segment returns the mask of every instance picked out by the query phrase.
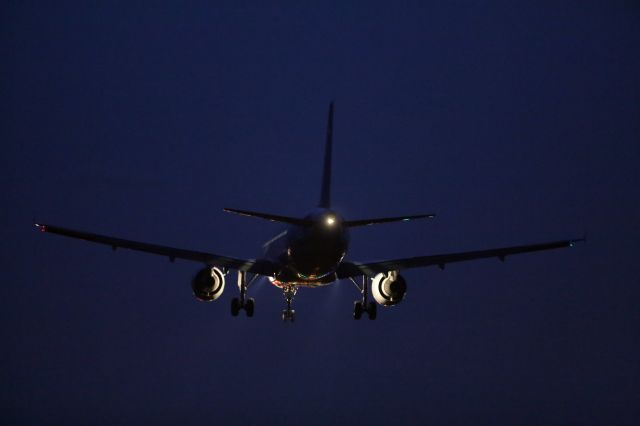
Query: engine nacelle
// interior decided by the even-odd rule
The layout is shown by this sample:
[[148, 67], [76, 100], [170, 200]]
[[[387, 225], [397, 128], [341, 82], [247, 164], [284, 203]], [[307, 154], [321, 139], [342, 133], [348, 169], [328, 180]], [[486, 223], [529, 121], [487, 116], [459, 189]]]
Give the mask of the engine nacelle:
[[222, 294], [224, 290], [225, 282], [224, 276], [221, 270], [215, 267], [206, 267], [198, 272], [192, 280], [191, 286], [195, 297], [200, 300], [209, 302], [218, 299]]
[[372, 282], [372, 293], [374, 298], [380, 305], [387, 306], [393, 306], [402, 301], [406, 293], [406, 280], [396, 271], [390, 271], [387, 273], [380, 273], [375, 276]]

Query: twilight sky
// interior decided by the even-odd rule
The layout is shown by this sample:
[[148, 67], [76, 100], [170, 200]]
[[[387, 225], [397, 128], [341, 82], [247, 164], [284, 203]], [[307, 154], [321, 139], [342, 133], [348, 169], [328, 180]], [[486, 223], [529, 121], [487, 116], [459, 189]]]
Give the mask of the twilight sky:
[[[157, 2], [4, 2], [0, 9], [0, 142], [0, 259], [4, 277], [0, 292], [0, 416], [4, 423], [18, 425], [79, 424], [243, 425], [258, 424], [324, 425], [441, 424], [637, 424], [640, 420], [640, 267], [637, 260], [640, 232], [640, 5], [631, 1], [594, 2], [361, 2]], [[333, 202], [346, 219], [436, 211], [437, 219], [354, 229], [349, 259], [360, 261], [478, 249], [590, 235], [588, 242], [571, 249], [453, 265], [406, 271], [409, 290], [404, 303], [378, 312], [378, 321], [352, 321], [352, 302], [360, 296], [349, 281], [297, 293], [295, 324], [281, 324], [282, 293], [263, 279], [249, 292], [256, 300], [255, 318], [229, 316], [229, 302], [236, 294], [233, 274], [221, 300], [208, 304], [194, 300], [189, 283], [201, 265], [90, 244], [35, 232], [31, 219], [121, 237], [248, 258], [259, 256], [261, 244], [281, 230], [277, 224], [222, 213], [224, 206], [300, 216], [318, 202], [327, 105], [335, 99]]]

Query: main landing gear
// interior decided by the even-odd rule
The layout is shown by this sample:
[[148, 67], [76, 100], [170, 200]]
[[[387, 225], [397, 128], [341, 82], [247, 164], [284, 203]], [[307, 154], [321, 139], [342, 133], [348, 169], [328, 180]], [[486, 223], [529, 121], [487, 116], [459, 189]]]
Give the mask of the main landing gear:
[[294, 322], [295, 318], [295, 310], [291, 309], [292, 301], [297, 292], [297, 286], [289, 284], [283, 287], [283, 293], [287, 304], [287, 308], [282, 311], [282, 321], [288, 321]]
[[354, 306], [353, 317], [355, 320], [359, 320], [363, 313], [367, 313], [370, 320], [375, 320], [377, 316], [377, 306], [375, 302], [368, 302], [368, 277], [365, 275], [363, 275], [362, 279], [362, 283], [361, 287], [352, 277], [350, 279], [362, 294], [362, 301], [354, 301]]
[[245, 310], [247, 317], [253, 317], [254, 311], [255, 303], [253, 298], [246, 298], [246, 294], [248, 287], [255, 279], [258, 275], [254, 275], [251, 279], [249, 283], [247, 283], [246, 278], [246, 271], [238, 271], [238, 285], [240, 292], [240, 298], [234, 297], [231, 302], [231, 312], [232, 316], [237, 316], [240, 310], [243, 309]]

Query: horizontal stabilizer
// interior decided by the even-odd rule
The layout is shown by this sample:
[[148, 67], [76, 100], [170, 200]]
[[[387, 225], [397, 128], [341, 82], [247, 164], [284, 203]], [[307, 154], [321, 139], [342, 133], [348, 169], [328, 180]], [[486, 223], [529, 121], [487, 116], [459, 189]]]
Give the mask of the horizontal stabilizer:
[[264, 219], [275, 222], [279, 222], [291, 224], [299, 226], [310, 226], [315, 223], [312, 221], [303, 219], [271, 214], [265, 213], [242, 210], [229, 208], [222, 209], [226, 212], [252, 217], [256, 217]]
[[345, 221], [344, 225], [348, 227], [366, 226], [371, 225], [384, 223], [395, 222], [405, 222], [416, 219], [430, 218], [434, 218], [435, 214], [432, 213], [428, 214], [423, 214], [408, 216], [393, 217], [381, 218], [354, 220]]

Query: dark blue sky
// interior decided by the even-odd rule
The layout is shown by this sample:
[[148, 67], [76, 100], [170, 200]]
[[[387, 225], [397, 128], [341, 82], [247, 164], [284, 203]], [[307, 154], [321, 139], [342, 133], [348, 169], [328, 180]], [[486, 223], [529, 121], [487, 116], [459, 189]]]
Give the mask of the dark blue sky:
[[[640, 9], [636, 2], [586, 2], [572, 4], [551, 2], [444, 2], [395, 6], [388, 2], [324, 2], [312, 6], [289, 2], [238, 5], [234, 2], [106, 4], [4, 2], [0, 14], [1, 88], [1, 322], [0, 416], [6, 424], [618, 424], [637, 424], [640, 418], [639, 316], [640, 172]], [[225, 206], [298, 216], [317, 203], [327, 104], [336, 100], [333, 203], [348, 218], [437, 211], [436, 220], [357, 229], [352, 233], [351, 260], [371, 260], [485, 248], [579, 236], [589, 231], [589, 242], [573, 249], [453, 265], [442, 272], [436, 268], [406, 271], [409, 291], [402, 305], [380, 310], [377, 322], [351, 320], [352, 302], [359, 296], [350, 282], [298, 293], [296, 324], [281, 324], [282, 294], [264, 280], [250, 291], [257, 302], [255, 318], [229, 316], [234, 277], [221, 300], [207, 305], [192, 298], [189, 282], [200, 265], [103, 247], [35, 232], [30, 219], [134, 239], [243, 257], [257, 257], [260, 244], [279, 231], [278, 225], [222, 213]]]

